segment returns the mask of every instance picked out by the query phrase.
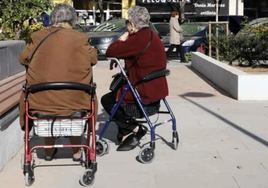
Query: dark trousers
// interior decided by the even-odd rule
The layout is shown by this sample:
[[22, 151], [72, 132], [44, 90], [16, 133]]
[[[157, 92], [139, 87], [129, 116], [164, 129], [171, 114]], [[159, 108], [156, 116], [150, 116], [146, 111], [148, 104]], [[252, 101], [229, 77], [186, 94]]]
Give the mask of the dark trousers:
[[180, 52], [180, 57], [182, 62], [186, 62], [185, 54], [183, 48], [181, 44], [179, 45], [171, 44], [166, 53], [167, 57], [173, 52], [174, 48], [176, 48], [176, 56], [177, 54], [177, 57]]
[[[120, 136], [124, 136], [129, 134], [132, 133], [138, 124], [134, 119], [130, 119], [128, 116], [127, 120], [123, 109], [119, 106], [119, 107], [114, 116], [115, 122], [117, 124], [118, 128], [118, 132]], [[111, 111], [115, 104], [116, 104], [116, 100], [117, 92], [112, 92], [105, 94], [101, 99], [101, 103], [105, 110], [109, 115], [111, 115]], [[127, 123], [127, 121], [131, 121], [131, 123]]]

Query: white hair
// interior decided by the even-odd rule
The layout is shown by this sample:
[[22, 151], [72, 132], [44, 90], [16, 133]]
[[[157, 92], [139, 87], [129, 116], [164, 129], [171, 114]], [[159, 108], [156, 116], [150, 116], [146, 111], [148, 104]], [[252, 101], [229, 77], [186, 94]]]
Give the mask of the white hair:
[[50, 19], [51, 25], [58, 23], [68, 23], [72, 26], [76, 26], [75, 25], [77, 21], [77, 17], [76, 10], [70, 5], [66, 3], [59, 3], [61, 4], [57, 4], [53, 10], [50, 15]]
[[148, 11], [145, 7], [137, 6], [135, 6], [131, 8], [128, 11], [128, 17], [130, 22], [135, 24], [138, 29], [142, 28], [143, 27], [148, 27], [149, 25], [150, 15]]

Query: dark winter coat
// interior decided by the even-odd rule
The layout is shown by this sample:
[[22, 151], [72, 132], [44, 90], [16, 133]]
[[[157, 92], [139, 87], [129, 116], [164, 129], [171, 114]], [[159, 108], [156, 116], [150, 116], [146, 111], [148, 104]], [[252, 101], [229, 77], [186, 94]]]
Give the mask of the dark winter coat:
[[[146, 75], [153, 72], [160, 70], [166, 69], [166, 58], [164, 46], [159, 37], [153, 32], [148, 28], [143, 28], [136, 33], [129, 35], [128, 39], [124, 41], [117, 40], [108, 47], [106, 54], [106, 56], [111, 57], [115, 57], [119, 59], [124, 59], [126, 67], [128, 71], [129, 78], [132, 84], [134, 84]], [[148, 102], [152, 102], [164, 98], [168, 95], [168, 88], [167, 81], [165, 77], [161, 77], [153, 80], [149, 82], [143, 83], [136, 87], [143, 101]], [[133, 63], [135, 60], [144, 49], [150, 40], [152, 32], [153, 38], [150, 46], [135, 64], [133, 66]], [[130, 103], [134, 102], [134, 100], [131, 91], [128, 91], [123, 103]], [[120, 97], [124, 89], [123, 85], [118, 94], [117, 100]], [[132, 67], [129, 69], [130, 65]]]

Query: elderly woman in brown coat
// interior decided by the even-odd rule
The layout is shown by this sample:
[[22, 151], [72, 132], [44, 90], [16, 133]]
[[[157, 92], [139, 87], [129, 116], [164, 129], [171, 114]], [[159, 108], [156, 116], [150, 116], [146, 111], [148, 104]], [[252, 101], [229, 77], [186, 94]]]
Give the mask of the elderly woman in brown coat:
[[185, 56], [184, 51], [181, 44], [182, 36], [182, 32], [183, 32], [178, 21], [179, 15], [180, 14], [176, 11], [173, 11], [171, 15], [171, 18], [169, 23], [170, 31], [170, 46], [166, 53], [167, 54], [167, 58], [173, 51], [175, 47], [176, 49], [176, 56], [177, 54], [177, 57], [180, 52], [181, 63], [185, 63], [186, 61], [186, 60]]
[[[77, 18], [75, 9], [69, 5], [64, 3], [62, 4], [58, 4], [51, 13], [50, 17], [51, 27], [34, 33], [31, 35], [32, 43], [20, 54], [19, 59], [20, 63], [28, 68], [26, 78], [28, 86], [44, 82], [77, 82], [86, 84], [90, 83], [93, 75], [92, 68], [97, 62], [97, 51], [89, 45], [89, 36], [73, 30], [72, 27], [76, 24]], [[84, 92], [80, 91], [68, 91], [60, 90], [58, 91], [46, 91], [34, 94], [29, 96], [30, 106], [31, 113], [40, 112], [49, 115], [69, 115], [75, 112], [90, 109], [90, 96]], [[23, 130], [24, 128], [25, 104], [23, 99], [24, 97], [24, 93], [22, 93], [20, 103], [20, 124]], [[45, 149], [45, 160], [49, 161], [52, 160], [57, 150], [58, 149]], [[28, 61], [39, 43], [47, 36], [58, 29], [61, 29], [45, 40], [38, 49], [30, 62]], [[73, 148], [73, 161], [79, 161], [81, 153], [79, 148]], [[70, 142], [74, 145], [81, 144], [81, 137], [71, 137]], [[46, 145], [54, 145], [54, 140], [51, 136], [44, 139]], [[95, 110], [97, 113], [97, 108]]]

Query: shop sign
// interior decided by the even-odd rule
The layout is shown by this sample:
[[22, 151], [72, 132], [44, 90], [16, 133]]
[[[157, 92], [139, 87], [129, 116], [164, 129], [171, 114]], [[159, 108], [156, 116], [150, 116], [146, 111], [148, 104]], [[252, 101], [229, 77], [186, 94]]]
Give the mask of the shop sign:
[[149, 4], [156, 4], [171, 3], [178, 3], [182, 0], [139, 0], [140, 3]]
[[[186, 4], [185, 7], [185, 11], [184, 9], [185, 15], [186, 17], [195, 16], [215, 16], [216, 14], [216, 5], [215, 0], [196, 0], [195, 2]], [[219, 3], [218, 8], [219, 6], [219, 15], [229, 15], [229, 0], [220, 0]]]
[[[215, 16], [216, 14], [216, 0], [186, 0], [185, 8], [184, 9], [185, 17], [190, 17], [209, 16]], [[142, 6], [148, 7], [149, 8], [151, 12], [159, 12], [164, 11], [164, 12], [171, 7], [175, 7], [179, 8], [179, 2], [183, 1], [181, 0], [136, 0], [136, 4]], [[229, 1], [231, 0], [219, 0], [219, 15], [228, 15], [229, 13]], [[172, 9], [170, 12], [173, 11]]]

